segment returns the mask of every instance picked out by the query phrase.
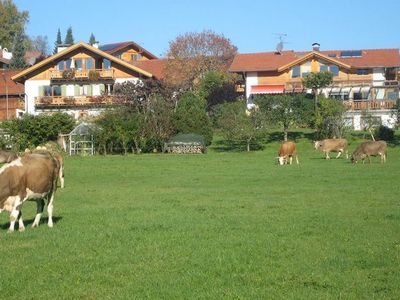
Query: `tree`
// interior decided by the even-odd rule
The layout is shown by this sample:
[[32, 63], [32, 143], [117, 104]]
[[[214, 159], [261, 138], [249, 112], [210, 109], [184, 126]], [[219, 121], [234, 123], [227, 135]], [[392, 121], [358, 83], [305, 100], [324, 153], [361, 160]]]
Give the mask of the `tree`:
[[49, 49], [48, 40], [47, 36], [42, 36], [40, 35], [38, 36], [32, 40], [32, 50], [40, 52], [42, 56], [47, 56]]
[[67, 30], [66, 36], [64, 42], [64, 44], [68, 45], [72, 45], [74, 44], [74, 40], [72, 31], [72, 27], [70, 26]]
[[253, 110], [249, 115], [246, 111], [246, 107], [243, 102], [239, 101], [219, 105], [217, 112], [217, 120], [218, 127], [226, 140], [233, 142], [245, 142], [247, 151], [251, 150], [251, 144], [260, 142], [262, 138], [264, 138], [266, 134], [267, 124], [265, 116], [260, 110]]
[[15, 37], [15, 39], [13, 47], [13, 54], [9, 67], [11, 69], [22, 69], [28, 66], [25, 60], [25, 49], [24, 42], [25, 36], [22, 30]]
[[58, 45], [59, 47], [62, 43], [62, 39], [60, 29], [58, 28], [56, 41], [55, 42], [55, 46], [53, 52], [53, 54], [56, 54], [58, 51]]
[[170, 42], [169, 49], [167, 53], [168, 60], [165, 69], [167, 83], [171, 85], [178, 86], [186, 90], [191, 89], [208, 71], [219, 71], [223, 72], [227, 71], [237, 51], [237, 47], [231, 44], [230, 40], [209, 30], [198, 33], [191, 32], [178, 36], [175, 40]]
[[312, 103], [303, 95], [300, 94], [296, 95], [285, 94], [281, 95], [260, 95], [255, 97], [255, 102], [271, 123], [279, 125], [283, 127], [284, 136], [284, 140], [287, 141], [289, 128], [292, 126], [306, 126], [311, 122], [310, 117], [312, 114]]
[[324, 71], [324, 72], [315, 73], [311, 73], [302, 80], [305, 87], [309, 89], [312, 89], [314, 96], [314, 105], [315, 113], [317, 116], [318, 100], [318, 89], [319, 89], [323, 88], [331, 84], [333, 80], [333, 75], [332, 73], [328, 71]]
[[0, 45], [4, 48], [12, 49], [15, 38], [19, 32], [23, 31], [25, 26], [28, 21], [29, 17], [29, 13], [26, 11], [19, 12], [12, 0], [2, 0], [0, 3], [0, 22], [1, 26], [0, 35]]
[[206, 145], [210, 145], [212, 141], [213, 134], [212, 125], [211, 121], [206, 112], [206, 105], [205, 100], [191, 92], [187, 92], [179, 99], [174, 118], [176, 131], [179, 133], [195, 133], [203, 136], [205, 141]]
[[347, 126], [344, 118], [344, 114], [346, 109], [342, 102], [337, 100], [327, 98], [320, 96], [318, 103], [318, 113], [315, 124], [317, 131], [317, 139], [326, 138], [341, 138], [344, 136]]
[[89, 44], [92, 45], [96, 43], [97, 42], [95, 37], [93, 33], [91, 33], [89, 41]]

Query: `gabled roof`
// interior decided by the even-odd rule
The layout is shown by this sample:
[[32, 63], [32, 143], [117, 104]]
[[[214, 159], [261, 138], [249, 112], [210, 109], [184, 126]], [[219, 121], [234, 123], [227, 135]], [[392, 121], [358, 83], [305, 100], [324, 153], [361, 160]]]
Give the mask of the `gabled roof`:
[[15, 81], [19, 81], [23, 82], [28, 78], [31, 73], [49, 64], [53, 64], [57, 60], [80, 48], [84, 48], [111, 61], [123, 66], [131, 70], [139, 73], [147, 77], [152, 77], [152, 74], [137, 67], [122, 60], [107, 53], [84, 42], [80, 42], [73, 45], [63, 50], [26, 69], [12, 77], [11, 79]]
[[123, 42], [107, 44], [99, 46], [99, 49], [110, 54], [113, 54], [122, 50], [130, 48], [134, 48], [137, 52], [142, 53], [150, 59], [157, 59], [157, 57], [153, 54], [137, 44], [132, 41], [126, 41], [128, 42]]
[[[12, 77], [22, 71], [23, 70], [17, 70], [3, 69], [5, 70], [0, 70], [0, 95], [2, 96], [7, 94], [10, 95], [17, 95], [24, 94], [24, 85], [19, 83], [17, 83], [11, 80], [11, 76]], [[6, 86], [7, 84], [7, 88], [6, 90]]]
[[282, 51], [281, 53], [273, 52], [252, 53], [242, 54], [237, 54], [232, 63], [229, 70], [233, 72], [270, 71], [282, 71], [306, 60], [312, 57], [316, 57], [322, 60], [327, 61], [345, 68], [361, 68], [384, 67], [400, 67], [400, 60], [399, 49], [366, 49], [361, 51], [361, 56], [353, 57], [342, 57], [341, 55], [344, 50], [312, 51], [301, 52], [289, 51]]

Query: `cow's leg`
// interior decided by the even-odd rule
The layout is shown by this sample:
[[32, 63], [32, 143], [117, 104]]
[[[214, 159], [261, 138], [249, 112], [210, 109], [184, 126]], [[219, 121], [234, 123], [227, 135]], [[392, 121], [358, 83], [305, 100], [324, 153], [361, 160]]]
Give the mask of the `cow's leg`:
[[346, 159], [349, 159], [349, 155], [347, 150], [345, 151], [346, 153]]
[[50, 196], [47, 209], [48, 215], [48, 227], [53, 227], [53, 222], [52, 218], [53, 212], [53, 206], [55, 191], [53, 191]]
[[295, 159], [296, 157], [296, 163], [299, 164], [298, 156], [296, 154]]
[[289, 163], [291, 166], [293, 158], [291, 155], [289, 158]]
[[326, 156], [325, 158], [327, 159], [330, 159], [329, 152], [327, 151], [325, 152]]
[[21, 232], [25, 231], [25, 228], [22, 217], [22, 210], [20, 210], [18, 218], [19, 230], [18, 228], [19, 232]]
[[60, 187], [63, 188], [64, 188], [64, 167], [62, 166], [60, 166], [59, 175], [60, 183]]
[[40, 222], [41, 216], [43, 212], [45, 203], [44, 199], [38, 199], [36, 200], [37, 206], [37, 213], [35, 217], [34, 221], [31, 228], [38, 227]]
[[[10, 213], [10, 226], [8, 230], [8, 232], [13, 232], [15, 229], [15, 223], [18, 219], [19, 220], [20, 213], [20, 209], [22, 204], [21, 197], [19, 196], [15, 196], [15, 201]], [[22, 227], [24, 227], [23, 225], [22, 223]]]
[[338, 155], [335, 157], [338, 158], [341, 156], [342, 152], [340, 149], [338, 152]]

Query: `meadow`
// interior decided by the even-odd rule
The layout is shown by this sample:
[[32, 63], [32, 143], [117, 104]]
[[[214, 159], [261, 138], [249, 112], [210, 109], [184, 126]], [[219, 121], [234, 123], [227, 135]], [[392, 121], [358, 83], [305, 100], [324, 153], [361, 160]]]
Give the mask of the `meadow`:
[[[120, 156], [66, 157], [65, 167], [66, 187], [57, 191], [55, 203], [55, 228], [47, 228], [45, 212], [39, 228], [8, 234], [8, 213], [0, 214], [1, 271], [0, 292], [2, 299], [396, 299], [400, 296], [400, 209], [399, 204], [400, 152], [398, 146], [389, 147], [387, 164], [379, 164], [379, 158], [374, 158], [371, 164], [353, 164], [342, 158], [325, 161], [321, 152], [315, 152], [309, 139], [298, 137], [300, 165], [278, 166], [275, 160], [278, 142], [266, 144], [264, 150], [251, 152], [228, 152], [216, 147], [201, 155], [148, 154]], [[23, 208], [25, 225], [31, 225], [36, 211], [35, 203], [27, 202]], [[358, 142], [352, 141], [350, 151], [354, 149]]]

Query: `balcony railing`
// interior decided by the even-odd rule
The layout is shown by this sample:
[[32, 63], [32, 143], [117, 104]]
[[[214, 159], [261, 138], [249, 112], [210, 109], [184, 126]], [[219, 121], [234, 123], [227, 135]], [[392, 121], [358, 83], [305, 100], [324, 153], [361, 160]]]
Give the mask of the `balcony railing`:
[[107, 105], [114, 104], [113, 97], [111, 96], [42, 96], [40, 97], [35, 97], [35, 106], [38, 107], [43, 108], [73, 106], [90, 106]]
[[379, 110], [394, 109], [396, 105], [396, 101], [392, 100], [381, 100], [377, 101], [367, 100], [362, 100], [360, 101], [343, 101], [344, 104], [347, 109], [354, 110]]
[[71, 69], [69, 70], [51, 70], [50, 73], [50, 78], [53, 80], [63, 80], [84, 79], [93, 80], [114, 78], [114, 69], [101, 69], [85, 70], [81, 70]]

